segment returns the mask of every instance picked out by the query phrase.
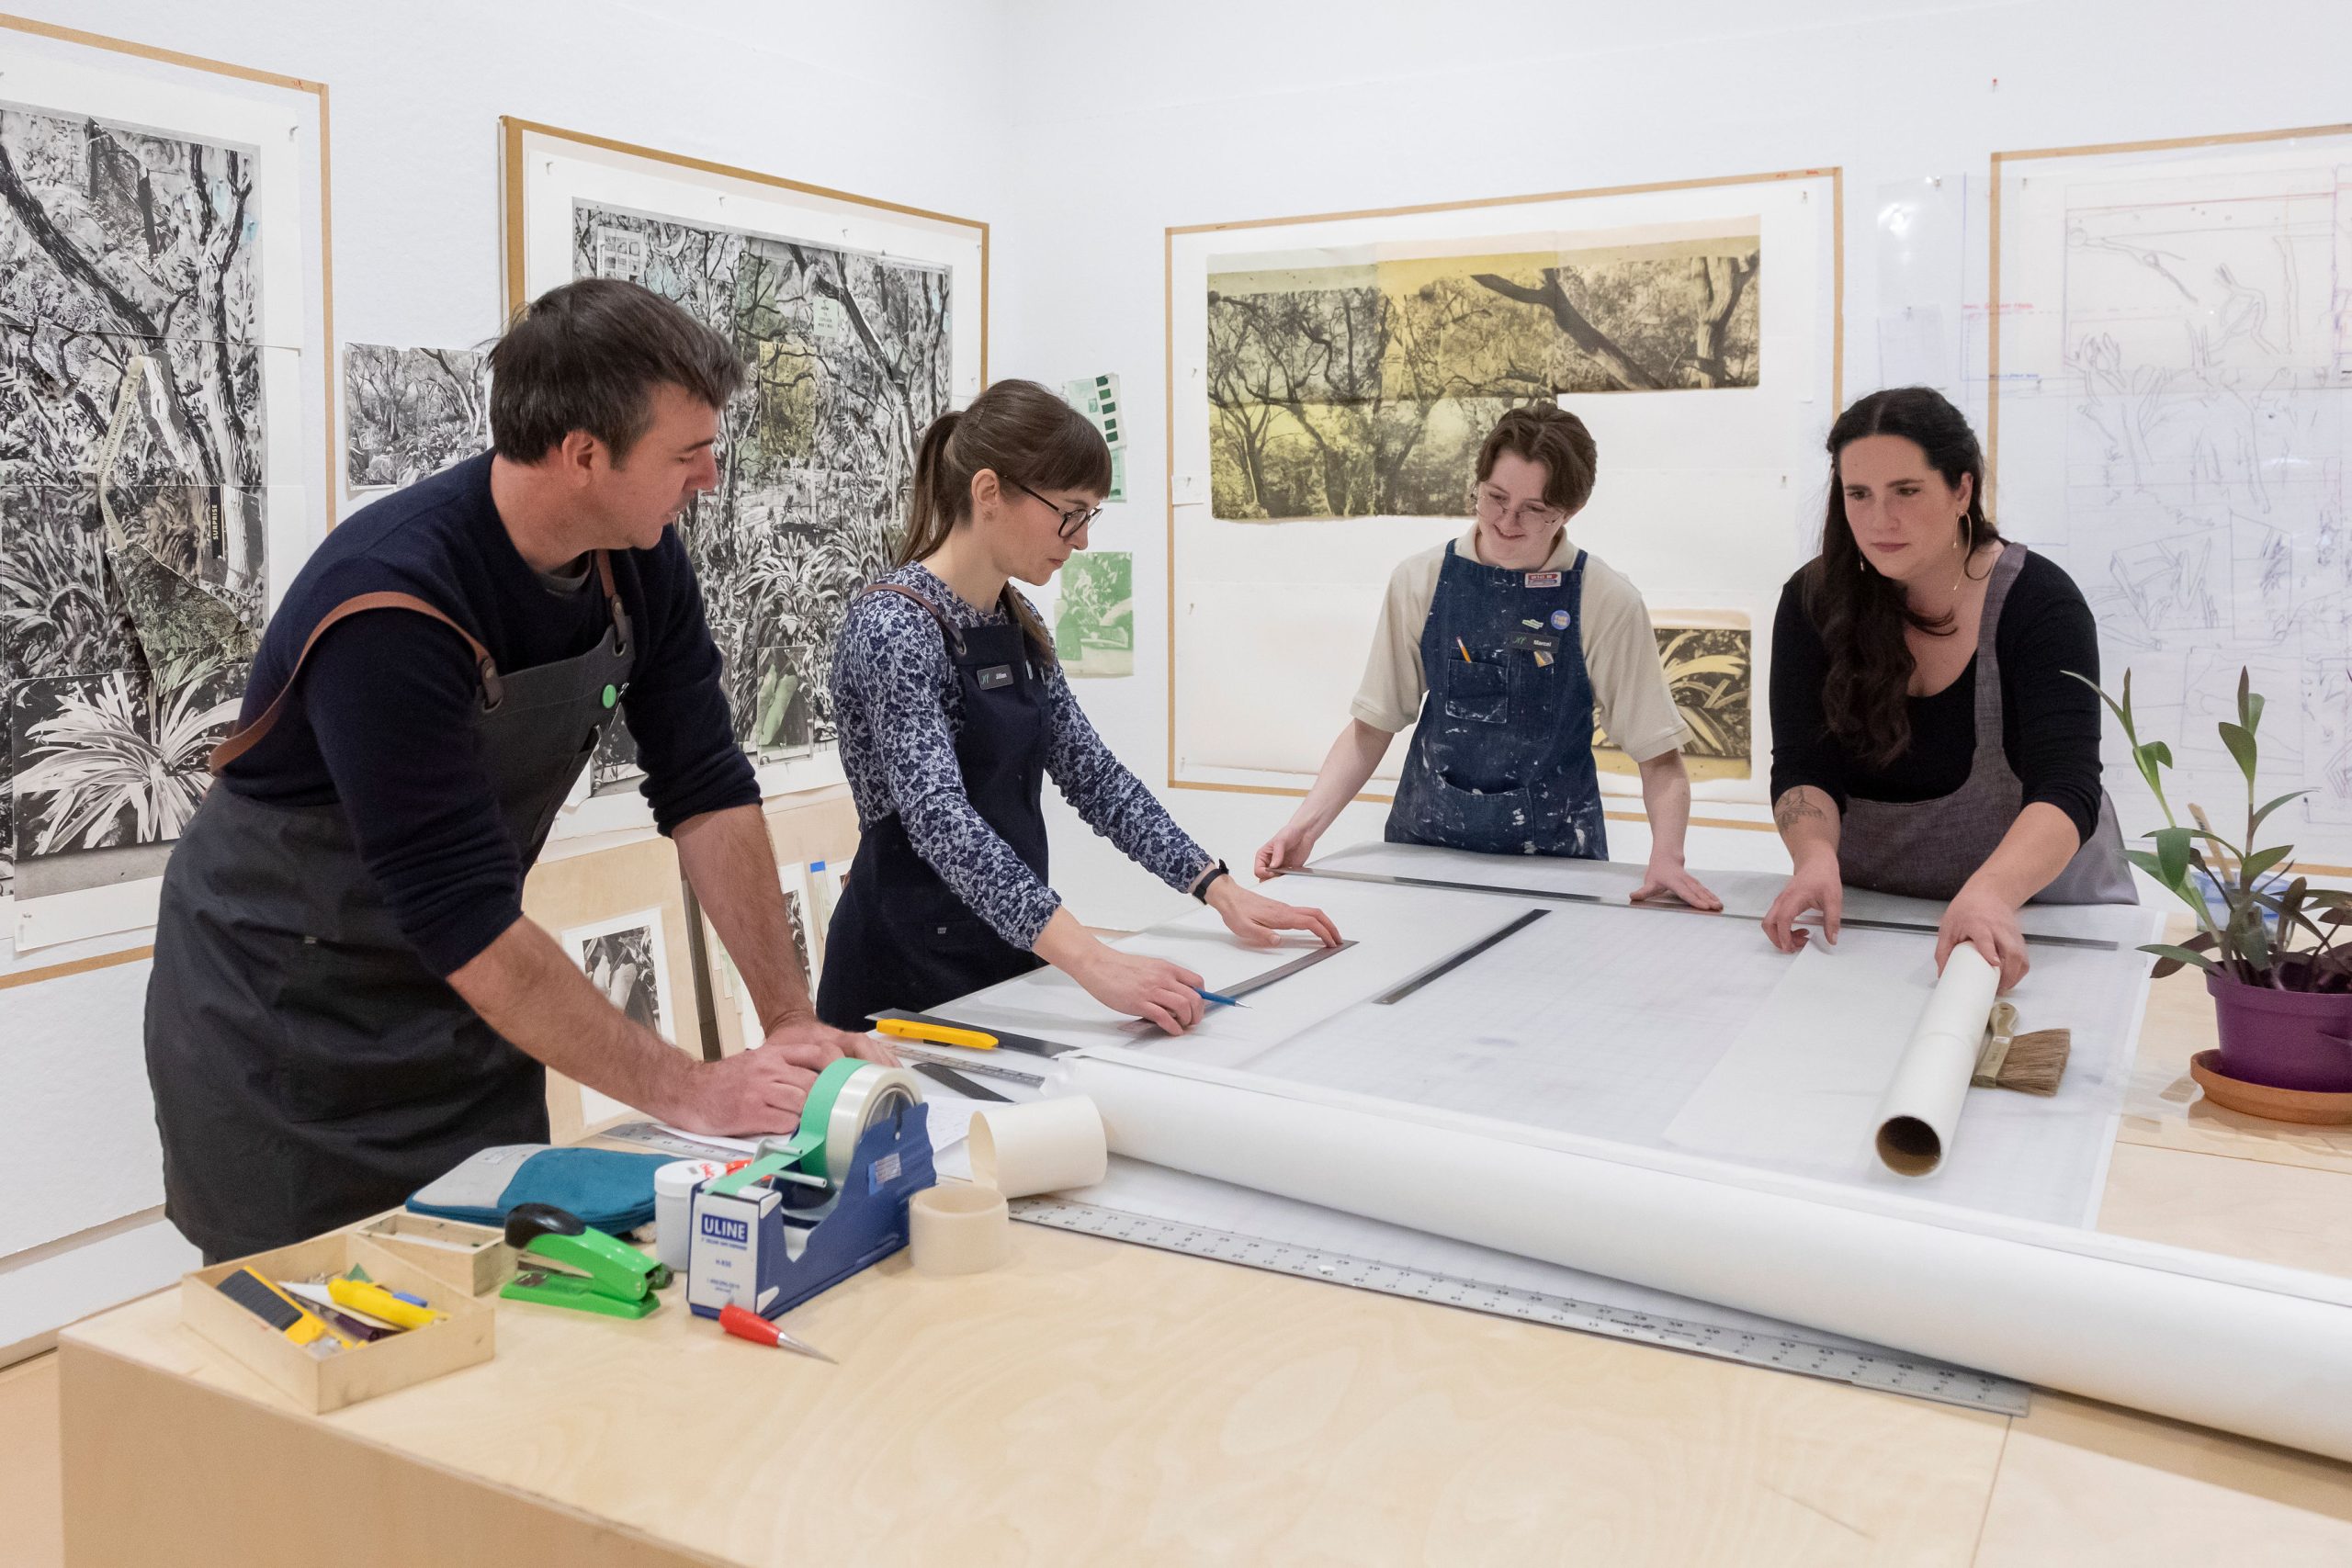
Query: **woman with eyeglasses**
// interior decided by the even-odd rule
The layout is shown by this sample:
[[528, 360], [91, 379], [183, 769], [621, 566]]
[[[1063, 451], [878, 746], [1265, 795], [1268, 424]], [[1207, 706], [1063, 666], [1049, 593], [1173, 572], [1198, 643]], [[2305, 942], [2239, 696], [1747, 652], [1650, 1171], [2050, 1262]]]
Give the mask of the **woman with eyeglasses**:
[[900, 563], [851, 602], [836, 649], [831, 679], [842, 757], [861, 821], [862, 840], [830, 925], [817, 1012], [837, 1027], [859, 1032], [882, 1009], [923, 1010], [1050, 963], [1104, 1005], [1177, 1034], [1202, 1018], [1201, 976], [1173, 963], [1119, 952], [1087, 933], [1049, 886], [1041, 785], [1047, 773], [1084, 820], [1152, 874], [1213, 907], [1243, 942], [1264, 946], [1295, 929], [1336, 945], [1339, 934], [1320, 910], [1295, 908], [1244, 888], [1180, 829], [1145, 786], [1109, 752], [1079, 707], [1035, 609], [1009, 581], [1043, 585], [1079, 549], [1112, 484], [1111, 455], [1086, 418], [1037, 383], [1012, 379], [992, 384], [966, 410], [935, 420], [920, 440]]
[[1405, 559], [1393, 572], [1362, 688], [1306, 800], [1255, 858], [1259, 876], [1306, 863], [1318, 838], [1370, 778], [1396, 732], [1418, 720], [1385, 838], [1487, 852], [1605, 859], [1608, 846], [1592, 745], [1596, 721], [1638, 765], [1653, 843], [1638, 898], [1668, 895], [1702, 909], [1720, 909], [1722, 902], [1682, 865], [1690, 791], [1679, 750], [1690, 737], [1668, 694], [1645, 604], [1631, 581], [1573, 545], [1565, 528], [1594, 490], [1598, 448], [1582, 421], [1556, 406], [1532, 405], [1506, 412], [1482, 446], [1476, 468], [1476, 525], [1458, 538]]

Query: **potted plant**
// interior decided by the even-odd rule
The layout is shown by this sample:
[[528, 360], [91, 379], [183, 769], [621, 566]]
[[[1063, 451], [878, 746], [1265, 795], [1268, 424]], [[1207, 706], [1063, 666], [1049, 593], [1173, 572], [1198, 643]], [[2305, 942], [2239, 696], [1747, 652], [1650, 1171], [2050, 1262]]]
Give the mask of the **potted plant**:
[[[2098, 692], [2121, 726], [2136, 764], [2164, 813], [2165, 826], [2147, 835], [2154, 849], [2127, 851], [2130, 861], [2189, 907], [2199, 930], [2183, 944], [2157, 943], [2143, 949], [2157, 956], [2156, 978], [2191, 964], [2202, 970], [2216, 1008], [2220, 1073], [2239, 1082], [2301, 1092], [2352, 1093], [2352, 893], [2312, 888], [2303, 877], [2281, 878], [2290, 869], [2291, 845], [2256, 846], [2256, 834], [2275, 811], [2310, 791], [2297, 790], [2256, 807], [2257, 730], [2265, 704], [2242, 669], [2234, 721], [2218, 725], [2219, 736], [2246, 780], [2246, 817], [2243, 840], [2233, 843], [2214, 830], [2203, 809], [2192, 804], [2188, 826], [2179, 822], [2166, 798], [2160, 774], [2174, 762], [2164, 741], [2142, 742], [2136, 733], [2128, 670], [2120, 701]], [[2220, 889], [2219, 912], [2210, 907], [2199, 885], [2202, 878]]]

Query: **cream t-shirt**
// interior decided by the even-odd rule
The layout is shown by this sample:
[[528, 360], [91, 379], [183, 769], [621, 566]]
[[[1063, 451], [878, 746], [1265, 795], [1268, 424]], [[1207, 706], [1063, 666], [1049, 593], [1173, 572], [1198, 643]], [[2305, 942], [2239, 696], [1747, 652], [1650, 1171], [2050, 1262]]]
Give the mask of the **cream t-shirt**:
[[[1580, 609], [1582, 650], [1596, 698], [1596, 718], [1613, 742], [1638, 763], [1678, 749], [1692, 739], [1670, 697], [1646, 605], [1630, 580], [1589, 555], [1585, 563]], [[1362, 685], [1350, 708], [1353, 717], [1392, 735], [1416, 723], [1428, 688], [1419, 643], [1442, 570], [1446, 547], [1442, 544], [1406, 558], [1392, 572]], [[1566, 570], [1573, 565], [1578, 551], [1564, 531], [1541, 570]], [[1468, 560], [1480, 563], [1475, 525], [1453, 545]]]

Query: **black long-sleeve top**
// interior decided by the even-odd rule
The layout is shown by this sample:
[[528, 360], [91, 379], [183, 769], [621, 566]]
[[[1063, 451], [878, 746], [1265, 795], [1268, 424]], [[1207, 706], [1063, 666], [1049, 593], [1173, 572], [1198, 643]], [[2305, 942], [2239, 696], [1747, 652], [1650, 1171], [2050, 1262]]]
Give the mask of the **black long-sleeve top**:
[[[519, 918], [525, 865], [503, 818], [472, 727], [481, 683], [472, 655], [455, 630], [422, 614], [391, 610], [357, 615], [328, 630], [302, 667], [295, 695], [270, 735], [224, 770], [221, 784], [253, 799], [288, 807], [342, 804], [370, 875], [423, 961], [443, 976], [461, 967]], [[482, 642], [502, 671], [525, 669], [585, 653], [603, 638], [610, 618], [592, 571], [562, 583], [534, 570], [514, 547], [491, 498], [491, 456], [485, 453], [364, 508], [332, 531], [300, 572], [266, 628], [246, 691], [241, 722], [250, 722], [276, 697], [309, 633], [334, 604], [368, 592], [404, 591], [445, 611]], [[612, 551], [615, 581], [632, 623], [638, 655], [621, 706], [647, 775], [641, 787], [664, 834], [694, 815], [760, 800], [754, 773], [732, 736], [717, 650], [684, 546], [673, 528], [653, 549]]]
[[[2082, 593], [2065, 572], [2046, 556], [2030, 553], [2010, 588], [1994, 641], [2001, 676], [2003, 754], [2024, 788], [2023, 804], [2047, 802], [2064, 811], [2086, 840], [2096, 828], [2100, 799], [2100, 706], [2097, 694], [2068, 672], [2099, 680], [2097, 626]], [[1804, 607], [1803, 570], [1785, 584], [1776, 617], [1770, 689], [1774, 740], [1770, 786], [1774, 801], [1790, 790], [1808, 784], [1828, 793], [1842, 809], [1850, 798], [1914, 803], [1949, 795], [1968, 781], [1974, 749], [1975, 660], [1939, 694], [1907, 699], [1913, 737], [1906, 750], [1883, 769], [1866, 766], [1826, 731], [1822, 697], [1827, 671], [1827, 652]]]

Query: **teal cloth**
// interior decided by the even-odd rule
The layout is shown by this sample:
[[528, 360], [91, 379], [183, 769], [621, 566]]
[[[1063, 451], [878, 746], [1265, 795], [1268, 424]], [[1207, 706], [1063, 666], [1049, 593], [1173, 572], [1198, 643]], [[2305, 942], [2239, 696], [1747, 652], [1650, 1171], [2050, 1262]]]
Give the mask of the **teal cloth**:
[[[484, 1151], [409, 1198], [406, 1207], [416, 1213], [498, 1227], [511, 1210], [523, 1202], [546, 1202], [570, 1212], [595, 1229], [617, 1235], [650, 1222], [655, 1214], [654, 1173], [673, 1156], [598, 1149], [545, 1147], [528, 1155], [515, 1166], [508, 1147]], [[502, 1188], [493, 1183], [512, 1169]]]

